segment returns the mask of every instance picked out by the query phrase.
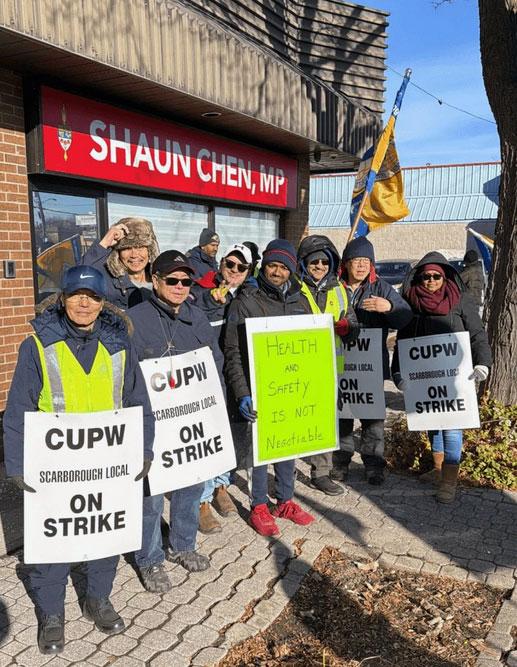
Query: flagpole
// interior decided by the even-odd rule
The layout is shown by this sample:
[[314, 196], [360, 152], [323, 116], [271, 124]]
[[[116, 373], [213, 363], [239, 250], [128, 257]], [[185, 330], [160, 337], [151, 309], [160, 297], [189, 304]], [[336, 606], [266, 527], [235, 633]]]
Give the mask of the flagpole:
[[[403, 81], [397, 93], [388, 124], [393, 116], [395, 122], [401, 107], [402, 102], [412, 71], [410, 68], [406, 68]], [[354, 236], [358, 226], [367, 197], [370, 191], [366, 183], [363, 195], [347, 240], [346, 246], [350, 243]]]

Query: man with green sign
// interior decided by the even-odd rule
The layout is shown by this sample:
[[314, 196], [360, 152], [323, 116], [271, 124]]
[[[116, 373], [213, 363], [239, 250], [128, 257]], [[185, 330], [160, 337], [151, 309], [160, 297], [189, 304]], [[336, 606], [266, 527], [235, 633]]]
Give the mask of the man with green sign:
[[[305, 299], [301, 299], [300, 284], [292, 278], [296, 268], [296, 252], [288, 240], [276, 239], [269, 243], [263, 254], [262, 266], [257, 278], [258, 286], [244, 289], [231, 304], [227, 320], [224, 347], [226, 380], [236, 398], [240, 415], [248, 422], [255, 422], [257, 415], [252, 404], [250, 384], [249, 355], [246, 334], [245, 319], [250, 318], [309, 314], [310, 310]], [[274, 517], [289, 519], [300, 525], [308, 525], [315, 518], [293, 502], [295, 460], [275, 462], [275, 492], [277, 503], [271, 514], [268, 506], [267, 477], [267, 464], [253, 467], [251, 477], [251, 507], [250, 524], [260, 535], [269, 536], [278, 534], [279, 530]]]

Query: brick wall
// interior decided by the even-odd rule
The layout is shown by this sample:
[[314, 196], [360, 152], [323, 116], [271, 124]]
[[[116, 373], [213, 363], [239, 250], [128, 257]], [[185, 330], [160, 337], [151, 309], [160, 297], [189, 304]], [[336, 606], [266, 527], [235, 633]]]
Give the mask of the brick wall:
[[[34, 295], [28, 193], [22, 88], [21, 78], [12, 72], [0, 69], [0, 412], [4, 409], [7, 395], [17, 357], [18, 346], [31, 330], [28, 321], [34, 314]], [[4, 279], [2, 260], [11, 259], [16, 261], [16, 279]]]

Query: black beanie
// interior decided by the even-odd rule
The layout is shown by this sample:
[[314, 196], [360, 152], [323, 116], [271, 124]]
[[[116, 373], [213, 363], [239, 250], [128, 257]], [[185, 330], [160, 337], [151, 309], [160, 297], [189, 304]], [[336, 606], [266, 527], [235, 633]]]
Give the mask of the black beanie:
[[374, 248], [370, 241], [365, 236], [359, 236], [361, 237], [354, 238], [345, 248], [343, 252], [342, 259], [343, 263], [354, 258], [363, 257], [368, 258], [373, 264], [375, 261]]
[[202, 247], [212, 242], [217, 242], [218, 244], [220, 240], [218, 234], [208, 228], [204, 228], [201, 232], [199, 239], [199, 246]]

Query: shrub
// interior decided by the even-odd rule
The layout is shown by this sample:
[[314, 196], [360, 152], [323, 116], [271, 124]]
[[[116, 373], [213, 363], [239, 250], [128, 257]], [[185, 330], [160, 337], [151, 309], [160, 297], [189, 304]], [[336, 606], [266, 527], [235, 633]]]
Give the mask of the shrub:
[[[505, 406], [486, 395], [480, 400], [480, 428], [465, 430], [462, 463], [460, 470], [460, 478], [468, 483], [502, 489], [517, 490], [517, 405]], [[425, 433], [407, 431], [406, 415], [399, 415], [389, 423], [386, 434], [386, 460], [391, 468], [402, 471], [424, 472], [432, 467], [432, 459], [429, 441]]]

